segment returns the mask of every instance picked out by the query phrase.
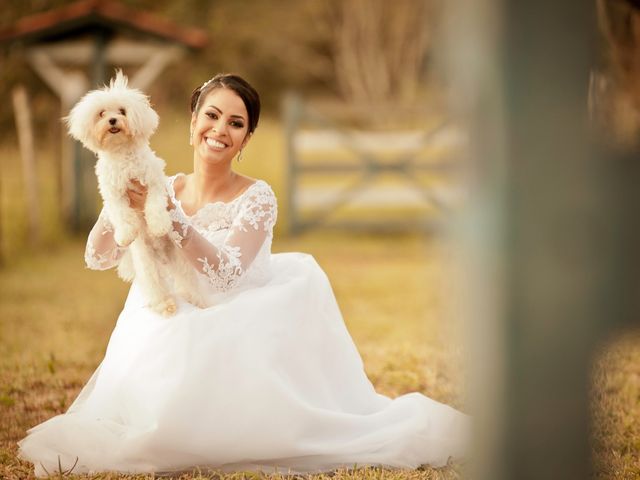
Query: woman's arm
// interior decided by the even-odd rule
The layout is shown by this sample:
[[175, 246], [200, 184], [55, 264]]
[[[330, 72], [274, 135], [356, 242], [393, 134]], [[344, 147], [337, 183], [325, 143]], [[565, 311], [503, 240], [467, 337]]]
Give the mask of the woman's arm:
[[185, 256], [198, 272], [206, 276], [211, 286], [218, 291], [226, 291], [232, 289], [240, 280], [257, 255], [265, 240], [272, 235], [277, 216], [277, 202], [272, 190], [268, 187], [257, 190], [246, 199], [241, 210], [235, 219], [222, 245], [218, 249], [192, 227], [179, 209], [171, 202], [169, 211], [172, 217], [174, 229], [169, 235]]
[[95, 270], [106, 270], [115, 266], [118, 264], [122, 256], [127, 249], [118, 245], [115, 241], [114, 236], [114, 229], [103, 207], [96, 223], [89, 234], [85, 252], [85, 262], [88, 268]]
[[[85, 262], [88, 268], [96, 270], [105, 270], [116, 266], [128, 248], [117, 244], [114, 237], [114, 228], [106, 212], [103, 207], [96, 223], [89, 234], [85, 252]], [[140, 184], [137, 180], [133, 180], [127, 191], [129, 203], [132, 208], [138, 211], [143, 211], [146, 196], [146, 187]]]

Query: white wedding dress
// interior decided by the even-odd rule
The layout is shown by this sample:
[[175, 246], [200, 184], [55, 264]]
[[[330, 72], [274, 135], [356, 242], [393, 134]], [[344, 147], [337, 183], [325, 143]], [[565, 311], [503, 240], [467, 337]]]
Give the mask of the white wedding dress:
[[[33, 462], [37, 477], [73, 468], [73, 474], [106, 471], [153, 473], [185, 471], [197, 467], [224, 471], [253, 470], [304, 473], [367, 465], [414, 468], [422, 464], [441, 466], [465, 454], [469, 435], [468, 416], [416, 392], [393, 399], [377, 394], [364, 372], [362, 361], [345, 326], [327, 276], [311, 255], [300, 253], [271, 254], [272, 234], [277, 215], [276, 197], [267, 182], [259, 180], [233, 201], [210, 203], [188, 218], [172, 190], [175, 176], [168, 179], [168, 190], [176, 204], [174, 237], [186, 257], [200, 270], [200, 278], [209, 293], [210, 307], [202, 309], [180, 301], [176, 315], [166, 319], [150, 310], [134, 280], [108, 345], [104, 359], [67, 412], [33, 427], [19, 444], [19, 457]], [[102, 213], [89, 237], [85, 258], [90, 268], [103, 269], [115, 266], [126, 250], [115, 246], [108, 218]]]

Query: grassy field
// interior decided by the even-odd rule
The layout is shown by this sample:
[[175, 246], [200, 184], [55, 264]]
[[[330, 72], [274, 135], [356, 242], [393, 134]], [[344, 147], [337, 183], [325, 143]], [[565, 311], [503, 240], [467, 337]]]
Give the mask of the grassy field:
[[[0, 147], [2, 175], [0, 207], [5, 266], [0, 271], [0, 479], [32, 478], [30, 464], [15, 459], [16, 443], [29, 427], [66, 410], [101, 359], [129, 287], [112, 272], [87, 271], [83, 263], [84, 237], [68, 238], [60, 227], [55, 202], [55, 154], [45, 150], [39, 158], [44, 216], [42, 245], [34, 249], [26, 248], [24, 204], [14, 145]], [[424, 238], [417, 235], [377, 236], [314, 232], [295, 237], [286, 237], [286, 204], [282, 201], [284, 181], [283, 138], [278, 122], [266, 120], [260, 127], [237, 170], [269, 181], [279, 196], [280, 217], [273, 247], [274, 252], [301, 251], [312, 253], [329, 277], [348, 327], [364, 359], [366, 371], [379, 392], [392, 396], [415, 390], [464, 410], [465, 402], [461, 349], [455, 334], [454, 314], [457, 292], [453, 274], [455, 253], [445, 238]], [[617, 340], [602, 351], [595, 364], [593, 389], [594, 451], [598, 478], [640, 479], [640, 411], [640, 338], [632, 333]], [[152, 145], [167, 162], [167, 173], [191, 170], [186, 119], [160, 111], [163, 124]], [[411, 471], [386, 471], [362, 468], [354, 472], [339, 472], [330, 478], [348, 479], [453, 479], [461, 476], [459, 466]], [[91, 477], [101, 479], [153, 477], [105, 474]], [[247, 473], [222, 476], [226, 479], [257, 478]], [[195, 472], [182, 478], [208, 478]]]
[[[1, 427], [0, 478], [28, 478], [29, 464], [15, 460], [16, 442], [23, 436], [25, 429], [65, 410], [101, 359], [110, 333], [128, 289], [112, 272], [96, 272], [85, 269], [82, 261], [83, 241], [76, 239], [52, 251], [23, 258], [5, 270], [0, 278], [1, 354], [0, 375], [2, 387], [0, 398]], [[352, 238], [336, 235], [314, 235], [308, 237], [276, 241], [275, 251], [304, 250], [313, 254], [329, 275], [344, 316], [364, 359], [367, 371], [379, 391], [393, 396], [410, 391], [421, 391], [438, 400], [462, 407], [463, 397], [460, 387], [460, 353], [438, 313], [444, 312], [442, 303], [447, 254], [445, 246], [435, 242], [425, 245], [418, 237], [380, 238]], [[455, 468], [413, 473], [416, 478], [456, 478]], [[403, 250], [390, 261], [386, 253], [400, 242]], [[423, 291], [424, 283], [435, 286], [426, 296]], [[365, 473], [358, 473], [352, 478], [367, 478]]]

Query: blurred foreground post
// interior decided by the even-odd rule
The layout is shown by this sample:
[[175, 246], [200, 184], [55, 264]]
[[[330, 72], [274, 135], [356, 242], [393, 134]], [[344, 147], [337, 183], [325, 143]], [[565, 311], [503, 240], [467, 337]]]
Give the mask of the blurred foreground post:
[[16, 121], [16, 128], [18, 135], [23, 176], [23, 183], [26, 191], [28, 224], [28, 242], [32, 245], [38, 244], [40, 237], [40, 213], [38, 189], [38, 179], [35, 154], [34, 140], [31, 116], [27, 93], [24, 85], [19, 85], [12, 90], [13, 105]]
[[638, 232], [637, 197], [628, 187], [640, 181], [639, 168], [602, 158], [589, 128], [587, 106], [589, 74], [594, 58], [595, 26], [594, 5], [578, 1], [500, 2], [496, 0], [483, 0], [451, 7], [447, 31], [455, 93], [468, 120], [471, 137], [469, 157], [472, 200], [463, 228], [469, 257], [471, 302], [467, 317], [471, 353], [471, 386], [475, 401], [476, 455], [471, 478], [489, 480], [512, 479], [581, 479], [590, 478], [589, 399], [591, 360], [596, 346], [619, 321], [630, 319], [633, 297], [623, 297], [629, 284], [637, 286], [636, 268], [621, 263], [625, 235]]
[[589, 141], [587, 102], [589, 73], [592, 62], [592, 41], [595, 35], [593, 8], [579, 0], [556, 1], [544, 0], [536, 3], [504, 2], [504, 63], [500, 69], [505, 85], [506, 174], [505, 237], [505, 388], [506, 394], [503, 463], [507, 478], [527, 479], [588, 478], [590, 474], [589, 419], [590, 358], [597, 338], [606, 288], [601, 282], [606, 274], [607, 233], [601, 224], [608, 210], [606, 185], [599, 181], [601, 166]]

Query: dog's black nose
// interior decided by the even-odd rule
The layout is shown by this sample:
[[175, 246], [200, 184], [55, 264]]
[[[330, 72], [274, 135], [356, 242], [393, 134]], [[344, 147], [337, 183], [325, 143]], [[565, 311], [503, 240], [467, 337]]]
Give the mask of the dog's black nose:
[[110, 118], [109, 120], [109, 124], [111, 125], [115, 125], [117, 121], [117, 119], [115, 118]]

